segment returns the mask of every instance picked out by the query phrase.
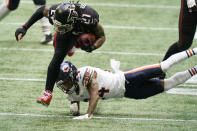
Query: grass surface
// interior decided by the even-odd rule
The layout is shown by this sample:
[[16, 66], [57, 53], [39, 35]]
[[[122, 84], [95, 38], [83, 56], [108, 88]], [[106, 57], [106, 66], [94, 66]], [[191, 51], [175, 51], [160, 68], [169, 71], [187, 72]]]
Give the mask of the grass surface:
[[[148, 131], [189, 131], [196, 130], [197, 126], [197, 106], [196, 96], [184, 95], [173, 95], [164, 93], [144, 100], [120, 99], [113, 99], [105, 101], [100, 101], [96, 110], [95, 117], [102, 117], [117, 118], [115, 119], [97, 119], [76, 121], [69, 117], [69, 103], [64, 94], [55, 87], [53, 94], [53, 100], [48, 108], [42, 106], [36, 103], [36, 98], [41, 95], [44, 89], [47, 69], [49, 63], [53, 55], [53, 47], [39, 44], [39, 42], [42, 37], [42, 32], [39, 25], [35, 25], [29, 29], [25, 37], [19, 42], [15, 42], [14, 32], [19, 27], [31, 16], [35, 9], [33, 4], [27, 4], [28, 0], [22, 1], [18, 9], [13, 12], [0, 22], [0, 78], [31, 79], [38, 79], [43, 81], [7, 80], [0, 80], [0, 130], [5, 131], [16, 131], [37, 130], [41, 131], [48, 130], [71, 130], [78, 131], [109, 130], [113, 131], [117, 130]], [[81, 2], [90, 3], [99, 12], [101, 25], [104, 25], [107, 39], [104, 45], [92, 54], [86, 53], [82, 51], [78, 52], [72, 57], [66, 57], [65, 59], [71, 61], [78, 67], [89, 65], [98, 67], [104, 69], [110, 69], [109, 61], [112, 57], [121, 61], [121, 69], [125, 69], [134, 68], [143, 65], [156, 63], [162, 60], [163, 56], [170, 45], [178, 39], [178, 30], [176, 30], [178, 24], [179, 8], [158, 8], [103, 6], [95, 5], [95, 3], [101, 3], [121, 5], [130, 4], [142, 5], [167, 6], [171, 6], [180, 7], [180, 1], [170, 0], [148, 0], [146, 1], [138, 0], [81, 0]], [[167, 76], [170, 76], [176, 72], [188, 69], [196, 64], [196, 56], [176, 66], [168, 72]], [[148, 27], [143, 29], [119, 29], [109, 28], [109, 24], [111, 26], [144, 27]], [[86, 113], [88, 103], [81, 103], [81, 114]], [[141, 54], [110, 54], [108, 52], [116, 52], [139, 53]], [[158, 55], [142, 55], [141, 53], [160, 54]], [[173, 30], [158, 30], [158, 28], [169, 28]], [[49, 5], [56, 2], [54, 0], [50, 0]], [[138, 118], [126, 120], [118, 118]], [[196, 41], [195, 39], [192, 47], [196, 47]], [[16, 114], [35, 114], [23, 116]], [[38, 116], [40, 115], [50, 115], [48, 116]], [[150, 28], [156, 28], [152, 31]], [[188, 86], [183, 88], [192, 88]]]

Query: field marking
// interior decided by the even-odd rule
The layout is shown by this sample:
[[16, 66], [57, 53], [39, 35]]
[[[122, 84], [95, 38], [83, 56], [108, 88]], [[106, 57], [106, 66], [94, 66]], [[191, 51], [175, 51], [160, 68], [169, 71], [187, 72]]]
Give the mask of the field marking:
[[165, 93], [174, 94], [188, 95], [197, 95], [197, 89], [193, 89], [183, 88], [173, 88], [169, 90]]
[[[124, 52], [108, 51], [94, 51], [95, 54], [108, 54], [123, 55], [132, 55], [147, 56], [164, 56], [164, 54], [153, 53], [149, 53], [135, 52]], [[0, 51], [26, 51], [30, 52], [28, 51], [37, 52], [54, 52], [54, 50], [52, 49], [40, 49], [24, 48], [0, 48]], [[75, 52], [82, 53], [87, 53], [87, 52], [79, 50], [78, 50]]]
[[[185, 88], [173, 88], [167, 91], [166, 92], [166, 93], [173, 94], [189, 95], [197, 95], [197, 89]], [[29, 79], [23, 78], [1, 78], [0, 76], [0, 82], [1, 80], [4, 81], [28, 81], [39, 82], [43, 82], [47, 80], [44, 79], [35, 79], [27, 78]], [[178, 86], [184, 87], [182, 86], [187, 87], [189, 87], [187, 86], [192, 87], [197, 87], [197, 85], [185, 84], [183, 84]], [[186, 82], [189, 83], [189, 82], [190, 81]], [[196, 82], [197, 84], [197, 79]]]
[[[163, 27], [145, 27], [131, 26], [126, 26], [112, 25], [103, 25], [104, 28], [109, 29], [117, 29], [132, 30], [145, 30], [160, 31], [178, 31], [178, 28]], [[22, 25], [25, 23], [10, 22], [0, 22], [1, 25]], [[33, 25], [37, 26], [41, 26], [40, 25], [39, 23], [37, 23]]]
[[[124, 120], [139, 121], [159, 121], [174, 122], [182, 122], [197, 123], [197, 120], [192, 120], [176, 119], [167, 119], [163, 118], [165, 119], [149, 118], [129, 118], [113, 117], [95, 117], [97, 116], [93, 117], [93, 119], [98, 119], [113, 120]], [[72, 116], [61, 115], [57, 115], [41, 114], [32, 114], [28, 113], [24, 114], [12, 113], [5, 112], [1, 112], [0, 115], [1, 116], [15, 116], [30, 117], [48, 117], [63, 118], [75, 118]]]
[[22, 78], [0, 78], [0, 80], [13, 81], [29, 81], [42, 82], [46, 80], [44, 79], [32, 79], [28, 78], [30, 79]]
[[[137, 4], [128, 4], [112, 3], [84, 3], [90, 6], [94, 6], [109, 7], [120, 7], [135, 8], [148, 8], [153, 9], [151, 8], [166, 9], [178, 9], [181, 7], [179, 6], [163, 5], [153, 5]], [[33, 4], [33, 2], [31, 1], [21, 1], [21, 3], [28, 4]], [[56, 4], [61, 2], [53, 2], [47, 1], [47, 4]]]

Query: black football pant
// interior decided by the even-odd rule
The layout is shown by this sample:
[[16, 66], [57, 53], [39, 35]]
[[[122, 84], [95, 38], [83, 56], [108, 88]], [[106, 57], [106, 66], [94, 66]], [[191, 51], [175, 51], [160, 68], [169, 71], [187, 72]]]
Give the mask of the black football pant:
[[162, 85], [162, 83], [160, 79], [158, 79], [158, 76], [160, 76], [162, 72], [160, 65], [161, 64], [156, 64], [152, 65], [149, 65], [134, 69], [125, 71], [124, 70], [125, 80], [126, 78], [125, 87], [126, 90], [124, 96], [128, 98], [139, 99], [144, 99], [155, 95], [160, 93], [164, 91], [164, 89]]
[[59, 69], [61, 64], [69, 51], [74, 45], [77, 41], [77, 36], [71, 34], [67, 35], [67, 34], [62, 35], [62, 34], [56, 32], [54, 36], [54, 54], [52, 59], [48, 67], [47, 77], [45, 89], [48, 90], [53, 91], [54, 85], [57, 79], [58, 75], [60, 69]]
[[192, 44], [196, 29], [197, 23], [197, 12], [193, 12], [191, 13], [188, 11], [187, 2], [186, 0], [181, 0], [181, 6], [179, 20], [179, 38], [178, 42], [176, 42], [172, 45], [170, 47], [165, 55], [164, 59], [162, 60], [166, 60], [169, 57], [174, 54], [188, 49]]

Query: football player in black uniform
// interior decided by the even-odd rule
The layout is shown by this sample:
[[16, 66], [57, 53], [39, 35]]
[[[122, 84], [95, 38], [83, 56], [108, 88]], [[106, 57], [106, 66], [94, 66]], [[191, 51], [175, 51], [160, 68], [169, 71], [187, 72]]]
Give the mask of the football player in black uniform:
[[[0, 20], [2, 19], [12, 11], [17, 9], [20, 2], [20, 0], [3, 0], [3, 2], [0, 6]], [[47, 19], [46, 18], [42, 18], [44, 19], [41, 19], [42, 30], [44, 35], [44, 37], [41, 41], [41, 44], [52, 44], [52, 37], [50, 29], [50, 25]], [[35, 4], [36, 8], [40, 8], [40, 6], [42, 6], [46, 4], [46, 0], [33, 0], [34, 4]]]
[[58, 76], [60, 65], [69, 51], [69, 50], [73, 48], [74, 45], [76, 45], [78, 37], [83, 33], [91, 33], [95, 35], [96, 39], [94, 43], [92, 43], [89, 41], [81, 46], [81, 49], [90, 52], [98, 48], [103, 44], [105, 40], [105, 36], [103, 27], [102, 26], [99, 22], [99, 16], [97, 12], [92, 8], [84, 4], [77, 3], [71, 2], [67, 2], [69, 3], [63, 3], [52, 6], [49, 8], [44, 6], [38, 9], [24, 25], [16, 30], [15, 35], [17, 40], [21, 39], [26, 33], [29, 28], [37, 21], [45, 16], [49, 19], [50, 23], [54, 25], [54, 30], [55, 28], [56, 32], [54, 36], [54, 43], [53, 41], [54, 49], [54, 55], [48, 67], [47, 78], [45, 87], [45, 91], [43, 95], [37, 99], [37, 102], [42, 104], [45, 105], [49, 105], [52, 98], [52, 93], [54, 86], [56, 80]]
[[197, 8], [196, 1], [194, 0], [181, 0], [181, 6], [179, 20], [179, 40], [172, 45], [170, 47], [166, 53], [164, 58], [162, 59], [165, 60], [173, 54], [180, 52], [189, 48], [191, 45], [192, 44], [196, 29], [197, 23]]

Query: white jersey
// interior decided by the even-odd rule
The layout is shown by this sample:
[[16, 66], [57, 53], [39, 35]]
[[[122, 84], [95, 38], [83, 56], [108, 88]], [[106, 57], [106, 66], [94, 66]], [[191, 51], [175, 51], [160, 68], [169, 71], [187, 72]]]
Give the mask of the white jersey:
[[76, 93], [74, 93], [70, 95], [68, 95], [68, 99], [72, 101], [84, 101], [89, 100], [90, 97], [87, 89], [92, 78], [94, 72], [98, 73], [97, 74], [96, 80], [98, 84], [98, 91], [99, 95], [102, 99], [115, 98], [123, 97], [125, 92], [125, 77], [122, 71], [116, 70], [115, 73], [114, 73], [107, 71], [102, 70], [98, 68], [87, 66], [85, 67], [83, 67], [78, 70], [79, 72], [77, 78], [78, 76], [79, 82], [78, 80], [79, 88], [79, 95], [76, 95]]

